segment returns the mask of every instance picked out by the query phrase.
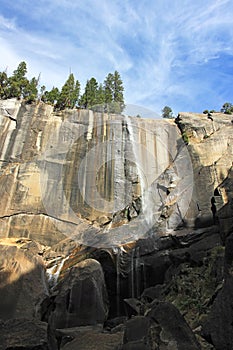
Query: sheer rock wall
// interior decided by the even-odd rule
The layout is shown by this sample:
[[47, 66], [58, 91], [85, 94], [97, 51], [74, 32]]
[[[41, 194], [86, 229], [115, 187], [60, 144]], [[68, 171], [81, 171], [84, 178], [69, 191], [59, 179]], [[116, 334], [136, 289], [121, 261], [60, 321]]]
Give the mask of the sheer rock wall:
[[[32, 238], [49, 245], [53, 244], [68, 236], [86, 244], [95, 245], [118, 245], [138, 238], [143, 232], [147, 232], [153, 227], [159, 227], [162, 234], [175, 228], [178, 224], [201, 225], [212, 220], [211, 198], [215, 196], [217, 210], [221, 209], [228, 203], [231, 196], [231, 180], [230, 173], [232, 165], [232, 129], [231, 116], [214, 113], [211, 117], [189, 113], [181, 113], [175, 122], [167, 120], [154, 120], [126, 117], [119, 115], [108, 115], [85, 110], [67, 110], [60, 112], [53, 112], [52, 107], [43, 103], [28, 105], [16, 100], [7, 100], [0, 103], [0, 216], [1, 220], [0, 237], [23, 237]], [[186, 134], [188, 141], [187, 149], [182, 141], [181, 133]], [[114, 242], [108, 242], [109, 230]]]

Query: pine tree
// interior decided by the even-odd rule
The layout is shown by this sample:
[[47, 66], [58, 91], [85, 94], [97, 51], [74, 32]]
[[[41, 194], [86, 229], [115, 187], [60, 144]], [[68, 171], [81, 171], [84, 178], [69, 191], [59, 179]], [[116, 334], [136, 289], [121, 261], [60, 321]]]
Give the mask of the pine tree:
[[79, 98], [80, 85], [78, 81], [75, 82], [75, 79], [73, 73], [71, 73], [62, 88], [55, 107], [60, 110], [67, 108], [74, 108]]
[[103, 84], [99, 84], [99, 85], [97, 93], [98, 104], [104, 104], [105, 100], [105, 93], [104, 89]]
[[165, 118], [169, 118], [169, 119], [173, 118], [173, 114], [172, 110], [169, 106], [165, 106], [162, 110], [162, 117]]
[[97, 103], [95, 107], [94, 108], [95, 111], [100, 112], [104, 112], [105, 98], [105, 93], [103, 85], [100, 82], [97, 92]]
[[104, 82], [104, 88], [105, 98], [105, 102], [106, 104], [110, 104], [113, 100], [113, 95], [114, 77], [112, 73], [109, 73]]
[[25, 99], [27, 103], [31, 103], [36, 100], [36, 99], [38, 95], [38, 87], [37, 89], [38, 83], [38, 78], [37, 80], [34, 76], [27, 84], [24, 89], [23, 94], [23, 98]]
[[12, 76], [9, 78], [8, 83], [8, 88], [7, 97], [10, 98], [14, 97], [21, 98], [23, 97], [25, 88], [26, 88], [29, 83], [28, 79], [26, 78], [27, 68], [26, 64], [23, 60], [18, 66], [16, 70], [14, 71]]
[[115, 70], [114, 74], [110, 73], [108, 75], [104, 82], [105, 99], [106, 109], [108, 112], [115, 113], [121, 113], [123, 110], [125, 106], [124, 101], [123, 91], [124, 91], [123, 83], [121, 79], [120, 74], [116, 71]]
[[[53, 87], [50, 91], [44, 91], [41, 97], [41, 100], [46, 103], [53, 105], [55, 105], [57, 103], [60, 93], [58, 88], [57, 87]], [[46, 87], [43, 87], [43, 91], [44, 89]]]
[[233, 107], [232, 103], [226, 102], [225, 102], [222, 107], [221, 110], [222, 113], [227, 114], [232, 114], [233, 112]]
[[71, 102], [72, 100], [71, 107], [72, 108], [73, 108], [78, 104], [80, 93], [80, 82], [77, 80], [76, 79], [75, 87], [73, 92], [71, 96]]
[[96, 105], [98, 104], [98, 83], [95, 78], [92, 77], [90, 80], [87, 80], [84, 93], [81, 98], [80, 101], [80, 106], [87, 109], [91, 109]]
[[114, 73], [114, 85], [113, 100], [114, 102], [119, 104], [120, 112], [122, 112], [125, 106], [124, 101], [123, 91], [124, 91], [123, 83], [121, 79], [120, 75], [116, 70]]
[[6, 99], [7, 97], [7, 93], [8, 79], [6, 71], [2, 71], [4, 72], [0, 72], [0, 98], [2, 99]]

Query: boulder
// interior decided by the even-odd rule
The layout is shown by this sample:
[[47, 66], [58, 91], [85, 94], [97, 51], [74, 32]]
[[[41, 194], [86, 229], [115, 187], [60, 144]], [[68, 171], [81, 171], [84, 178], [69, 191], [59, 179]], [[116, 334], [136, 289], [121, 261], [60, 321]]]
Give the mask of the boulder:
[[78, 326], [94, 325], [99, 323], [103, 323], [106, 321], [108, 313], [108, 301], [103, 272], [100, 263], [93, 259], [87, 259], [72, 267], [67, 273], [62, 281], [58, 284], [53, 296], [51, 298], [52, 308], [53, 310], [48, 318], [53, 328], [66, 328]]
[[47, 324], [43, 322], [34, 320], [22, 319], [12, 319], [7, 321], [0, 321], [0, 350], [4, 350], [9, 349], [14, 350], [18, 349], [23, 350], [49, 350], [49, 347], [47, 339]]
[[224, 282], [223, 287], [219, 292], [213, 304], [210, 312], [206, 320], [203, 324], [203, 335], [207, 341], [213, 344], [216, 350], [228, 350], [232, 349], [233, 339], [233, 252], [233, 233], [228, 238], [226, 242], [225, 257], [225, 278]]
[[[87, 330], [83, 329], [75, 336], [73, 340], [65, 342], [65, 344], [61, 346], [60, 350], [102, 350], [119, 349], [122, 344], [122, 340], [123, 336], [122, 332], [114, 333], [114, 334], [92, 330]], [[71, 340], [68, 338], [67, 336], [67, 340]]]
[[201, 348], [194, 334], [191, 329], [188, 325], [184, 318], [173, 304], [167, 302], [157, 301], [153, 303], [153, 305], [147, 316], [150, 320], [160, 327], [159, 338], [159, 342], [167, 347], [167, 349], [188, 350], [200, 350]]
[[150, 319], [143, 316], [135, 316], [126, 323], [126, 327], [123, 340], [124, 344], [129, 343], [135, 343], [139, 342], [139, 343], [143, 342], [146, 343], [147, 340], [149, 335], [150, 325]]
[[123, 340], [124, 344], [121, 350], [150, 350], [154, 349], [183, 350], [197, 350], [201, 348], [192, 331], [181, 314], [175, 307], [175, 306], [166, 302], [156, 301], [151, 305], [151, 309], [143, 316], [136, 316], [129, 320], [125, 325], [125, 331]]

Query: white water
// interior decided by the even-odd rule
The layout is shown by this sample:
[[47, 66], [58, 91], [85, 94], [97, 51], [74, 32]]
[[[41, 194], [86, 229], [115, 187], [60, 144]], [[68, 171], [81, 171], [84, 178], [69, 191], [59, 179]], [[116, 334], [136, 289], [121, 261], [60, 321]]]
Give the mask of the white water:
[[92, 138], [93, 131], [94, 119], [94, 115], [92, 110], [89, 110], [89, 121], [88, 125], [87, 138], [86, 136], [87, 141], [91, 140]]
[[48, 279], [48, 283], [50, 287], [54, 287], [57, 283], [59, 276], [64, 265], [65, 261], [69, 259], [69, 255], [68, 257], [64, 258], [58, 263], [49, 268], [47, 268], [46, 273]]
[[116, 268], [116, 297], [117, 311], [117, 315], [120, 315], [120, 310], [121, 292], [121, 276], [123, 276], [125, 275], [124, 266], [125, 265], [124, 258], [123, 254], [126, 253], [122, 246], [117, 247], [113, 248], [113, 252], [115, 256]]
[[143, 146], [140, 142], [135, 139], [135, 133], [138, 130], [134, 130], [130, 117], [126, 116], [127, 127], [129, 134], [129, 138], [131, 142], [132, 146], [132, 150], [137, 171], [141, 188], [142, 212], [144, 214], [146, 222], [150, 225], [153, 221], [153, 204], [150, 186], [151, 184], [151, 175], [147, 173], [146, 169], [151, 164], [144, 164], [152, 160], [150, 158], [148, 161], [148, 155], [145, 148], [145, 152]]

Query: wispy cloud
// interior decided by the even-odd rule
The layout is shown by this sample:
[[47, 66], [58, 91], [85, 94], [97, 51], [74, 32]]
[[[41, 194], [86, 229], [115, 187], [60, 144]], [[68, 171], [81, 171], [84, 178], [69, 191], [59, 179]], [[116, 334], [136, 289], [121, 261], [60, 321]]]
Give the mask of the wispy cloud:
[[201, 111], [206, 108], [217, 109], [227, 100], [233, 101], [233, 95], [231, 88], [233, 81], [232, 69], [233, 61], [233, 3], [229, 0], [195, 0], [197, 1], [185, 0], [181, 3], [177, 0], [159, 0], [155, 2], [144, 0], [137, 2], [130, 0], [123, 1], [117, 0], [76, 1], [68, 0], [39, 0], [33, 3], [28, 0], [20, 0], [9, 4], [9, 0], [0, 0], [0, 18], [1, 70], [7, 65], [12, 65], [12, 70], [22, 60], [27, 61], [31, 75], [36, 75], [42, 72], [42, 81], [49, 87], [63, 84], [71, 68], [84, 87], [87, 79], [93, 76], [102, 82], [108, 73], [117, 69], [123, 78], [125, 89], [126, 102], [130, 104], [138, 104], [152, 109], [159, 113], [165, 105], [169, 105], [176, 111], [185, 110]]
[[0, 27], [1, 29], [10, 30], [14, 30], [15, 28], [15, 21], [12, 19], [10, 19], [6, 18], [1, 15], [0, 16]]

